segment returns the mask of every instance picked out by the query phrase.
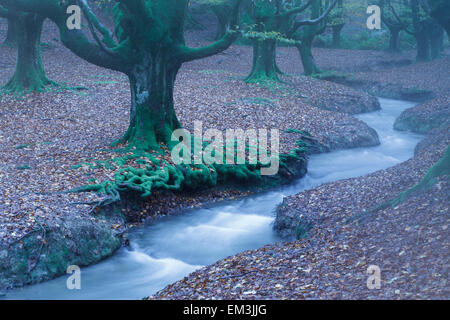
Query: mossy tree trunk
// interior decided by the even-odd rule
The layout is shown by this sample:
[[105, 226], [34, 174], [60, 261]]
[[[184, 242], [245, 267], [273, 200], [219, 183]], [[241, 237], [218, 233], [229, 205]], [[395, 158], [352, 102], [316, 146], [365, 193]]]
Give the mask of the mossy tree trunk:
[[301, 44], [300, 44], [296, 46], [299, 52], [301, 59], [305, 75], [311, 75], [321, 73], [322, 71], [317, 65], [315, 61], [314, 57], [312, 53], [312, 46], [313, 38], [304, 38], [304, 39]]
[[[300, 43], [296, 46], [299, 51], [305, 75], [311, 75], [321, 73], [322, 71], [317, 65], [313, 56], [312, 51], [312, 47], [314, 39], [317, 35], [322, 34], [326, 29], [326, 23], [322, 20], [312, 25], [307, 25], [300, 31], [299, 36]], [[322, 0], [312, 0], [311, 9], [311, 19], [319, 19], [321, 15], [321, 4]]]
[[[253, 63], [251, 73], [246, 79], [247, 82], [260, 82], [266, 80], [280, 81], [279, 76], [282, 72], [278, 67], [276, 61], [276, 56], [277, 42], [281, 41], [298, 44], [301, 42], [301, 55], [305, 57], [305, 63], [309, 65], [315, 63], [312, 57], [311, 48], [314, 36], [324, 32], [326, 28], [326, 24], [321, 24], [320, 27], [315, 26], [323, 21], [336, 5], [337, 0], [323, 2], [328, 6], [326, 10], [322, 10], [322, 0], [312, 0], [304, 2], [294, 2], [298, 7], [290, 7], [285, 0], [261, 0], [252, 2], [249, 8], [248, 13], [252, 23], [255, 27], [248, 32], [248, 37], [253, 40]], [[297, 19], [307, 8], [311, 9], [311, 20], [297, 20]], [[300, 27], [304, 27], [306, 31], [302, 33], [299, 40], [295, 36], [297, 31]], [[315, 66], [314, 70], [320, 70]]]
[[15, 74], [5, 86], [4, 88], [7, 92], [14, 93], [22, 93], [25, 91], [42, 91], [49, 85], [56, 84], [47, 78], [42, 61], [41, 54], [41, 36], [43, 24], [45, 18], [39, 15], [30, 13], [19, 13], [15, 24], [17, 28], [17, 61]]
[[397, 53], [401, 52], [400, 43], [400, 32], [405, 29], [407, 29], [402, 21], [400, 21], [400, 18], [394, 8], [390, 6], [391, 2], [383, 0], [379, 0], [377, 4], [382, 8], [382, 16], [381, 16], [383, 24], [388, 28], [389, 32], [389, 45], [386, 51], [393, 53]]
[[130, 125], [122, 141], [128, 141], [131, 145], [146, 149], [159, 150], [159, 143], [170, 145], [172, 132], [181, 127], [174, 109], [173, 94], [175, 79], [181, 64], [171, 57], [171, 51], [161, 48], [156, 52], [146, 55], [142, 63], [135, 65], [129, 75], [131, 91]]
[[416, 60], [422, 62], [431, 60], [430, 45], [430, 33], [433, 29], [432, 25], [433, 25], [432, 19], [430, 17], [423, 19], [421, 15], [421, 5], [419, 0], [411, 0], [412, 20], [414, 30], [413, 34], [416, 40], [417, 51]]
[[281, 72], [276, 63], [276, 40], [265, 40], [253, 39], [253, 56], [252, 69], [249, 75], [245, 81], [250, 82], [256, 82], [268, 80], [276, 81], [280, 81], [278, 74]]
[[[448, 13], [450, 6], [448, 2], [445, 3], [438, 0], [432, 2], [428, 1], [423, 2], [419, 0], [411, 0], [412, 19], [415, 32], [410, 32], [415, 36], [417, 43], [417, 61], [427, 61], [433, 59], [439, 58], [442, 48], [444, 32], [443, 28], [447, 24], [443, 21], [450, 21]], [[437, 14], [436, 16], [436, 10], [447, 10], [443, 15]]]
[[266, 38], [264, 35], [274, 32], [282, 33], [287, 27], [288, 22], [291, 18], [288, 16], [283, 16], [280, 1], [266, 1], [254, 2], [248, 9], [248, 13], [255, 28], [251, 31], [257, 35], [251, 37], [253, 51], [252, 66], [250, 73], [245, 80], [247, 82], [278, 81], [280, 81], [279, 74], [283, 74], [276, 63], [276, 58], [277, 40], [270, 36]]
[[[233, 1], [233, 9], [230, 16], [230, 30], [219, 40], [205, 47], [193, 48], [186, 46], [184, 36], [184, 29], [188, 0], [148, 0], [118, 1], [114, 9], [116, 29], [113, 33], [102, 24], [90, 8], [86, 0], [67, 0], [62, 6], [59, 1], [21, 0], [0, 0], [0, 5], [8, 6], [18, 10], [35, 12], [51, 19], [58, 26], [63, 44], [81, 58], [96, 65], [120, 72], [129, 77], [131, 90], [130, 123], [129, 128], [121, 140], [138, 149], [153, 150], [160, 150], [158, 143], [169, 144], [173, 130], [180, 127], [173, 105], [173, 92], [175, 79], [178, 71], [183, 63], [217, 54], [228, 48], [239, 35], [233, 28], [237, 28], [240, 0]], [[77, 4], [81, 6], [93, 39], [88, 38], [80, 29], [69, 30], [66, 25], [67, 17], [66, 11], [68, 6]]]

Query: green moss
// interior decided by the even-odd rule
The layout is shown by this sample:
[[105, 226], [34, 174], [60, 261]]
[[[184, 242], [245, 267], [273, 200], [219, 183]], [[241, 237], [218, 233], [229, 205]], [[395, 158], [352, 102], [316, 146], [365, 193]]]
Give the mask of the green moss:
[[[131, 147], [125, 147], [126, 152], [122, 149], [118, 155], [108, 160], [98, 161], [91, 163], [85, 163], [73, 168], [79, 168], [86, 166], [91, 169], [102, 168], [113, 171], [109, 174], [113, 179], [78, 187], [70, 192], [96, 192], [105, 194], [110, 197], [100, 204], [109, 204], [121, 200], [121, 195], [132, 193], [139, 195], [144, 198], [150, 196], [155, 190], [174, 190], [211, 188], [220, 185], [248, 185], [277, 184], [282, 180], [280, 174], [274, 177], [265, 177], [260, 175], [261, 168], [270, 166], [259, 163], [253, 164], [226, 164], [226, 155], [223, 151], [222, 164], [214, 163], [209, 165], [203, 164], [185, 164], [175, 165], [166, 159], [171, 156], [168, 151], [154, 152], [148, 152]], [[299, 140], [298, 146], [288, 154], [280, 155], [280, 167], [282, 172], [290, 174], [292, 163], [296, 162], [299, 172], [306, 169], [306, 156], [308, 144]], [[250, 147], [246, 146], [246, 154], [249, 154]], [[238, 162], [235, 155], [234, 163]]]
[[31, 144], [21, 144], [16, 146], [15, 148], [18, 149], [24, 149], [28, 147], [30, 147], [36, 144], [32, 143], [29, 143]]
[[48, 79], [45, 73], [41, 57], [41, 48], [40, 41], [44, 17], [29, 13], [17, 13], [18, 40], [18, 56], [15, 74], [3, 88], [2, 93], [13, 94], [20, 96], [25, 93], [35, 91], [46, 91], [47, 87], [58, 86], [55, 82]]

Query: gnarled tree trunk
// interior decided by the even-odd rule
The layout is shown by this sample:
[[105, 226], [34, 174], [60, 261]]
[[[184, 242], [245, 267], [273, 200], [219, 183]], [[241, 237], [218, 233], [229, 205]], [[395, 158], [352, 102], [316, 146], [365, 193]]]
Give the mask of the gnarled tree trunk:
[[262, 40], [254, 39], [253, 42], [253, 56], [252, 69], [249, 75], [245, 81], [250, 82], [255, 82], [267, 80], [280, 81], [278, 74], [281, 72], [276, 63], [276, 40]]
[[16, 22], [17, 30], [17, 45], [18, 51], [16, 68], [15, 73], [11, 80], [5, 85], [5, 90], [12, 93], [21, 93], [25, 91], [42, 91], [47, 85], [56, 84], [47, 78], [43, 65], [41, 55], [40, 41], [43, 24], [45, 18], [35, 14], [21, 13]]
[[312, 53], [312, 40], [308, 39], [304, 39], [301, 44], [296, 45], [297, 48], [301, 57], [302, 64], [304, 69], [304, 74], [306, 75], [310, 75], [317, 74], [322, 72], [322, 70], [316, 65], [314, 57]]
[[[296, 46], [300, 54], [302, 63], [304, 70], [304, 75], [311, 75], [315, 74], [322, 73], [322, 70], [316, 65], [315, 60], [312, 53], [312, 47], [314, 39], [317, 35], [322, 34], [326, 29], [326, 23], [319, 24], [315, 24], [306, 26], [299, 34], [299, 38], [300, 42]], [[321, 15], [321, 0], [314, 0], [311, 5], [311, 19], [318, 19]]]
[[181, 127], [174, 109], [173, 94], [175, 79], [181, 64], [174, 61], [167, 50], [159, 50], [159, 52], [148, 54], [140, 64], [133, 67], [129, 75], [131, 91], [130, 125], [122, 141], [127, 141], [132, 145], [136, 146], [142, 149], [153, 150], [160, 150], [159, 143], [170, 144], [173, 131]]

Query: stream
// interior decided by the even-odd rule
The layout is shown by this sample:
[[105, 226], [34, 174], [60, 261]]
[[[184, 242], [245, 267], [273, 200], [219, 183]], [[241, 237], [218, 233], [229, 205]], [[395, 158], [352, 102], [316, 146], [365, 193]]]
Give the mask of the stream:
[[209, 208], [189, 210], [181, 215], [166, 217], [151, 225], [141, 227], [129, 233], [130, 244], [131, 248], [122, 248], [110, 258], [100, 263], [81, 270], [81, 290], [69, 290], [65, 287], [68, 275], [46, 282], [6, 292], [6, 299], [138, 299], [155, 293], [169, 284], [181, 279], [196, 269], [231, 255], [250, 249], [255, 249], [280, 240], [271, 228], [275, 217], [274, 209], [283, 198], [328, 182], [360, 176], [393, 166], [412, 157], [416, 145], [424, 136], [411, 133], [395, 131], [392, 125], [402, 111], [415, 105], [411, 102], [385, 99], [379, 99], [383, 110], [355, 116], [377, 130], [382, 145], [374, 147], [335, 151], [331, 153], [310, 156], [308, 175], [290, 184], [265, 193], [239, 200], [227, 201]]

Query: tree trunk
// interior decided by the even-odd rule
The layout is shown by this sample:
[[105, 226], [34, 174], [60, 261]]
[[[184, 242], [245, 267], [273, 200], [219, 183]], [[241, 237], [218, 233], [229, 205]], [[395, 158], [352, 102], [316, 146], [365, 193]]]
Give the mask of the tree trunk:
[[16, 93], [21, 93], [25, 91], [43, 91], [47, 85], [56, 84], [47, 78], [42, 62], [41, 55], [40, 41], [44, 18], [34, 14], [22, 14], [17, 20], [17, 24], [18, 38], [17, 36], [18, 50], [17, 61], [15, 73], [11, 80], [6, 84], [5, 89], [7, 92]]
[[310, 39], [306, 39], [296, 46], [300, 54], [304, 70], [304, 74], [307, 75], [311, 75], [320, 73], [323, 71], [316, 65], [312, 52], [312, 40]]
[[171, 137], [174, 130], [181, 128], [180, 124], [174, 110], [173, 94], [175, 79], [181, 64], [173, 63], [167, 52], [161, 52], [147, 56], [141, 64], [135, 66], [129, 77], [131, 92], [130, 125], [125, 135], [119, 142], [124, 142], [128, 141], [130, 145], [142, 150], [160, 150], [159, 143], [163, 143], [169, 146], [171, 145]]
[[[315, 60], [312, 53], [312, 47], [314, 39], [316, 36], [322, 33], [326, 30], [326, 24], [319, 25], [315, 24], [316, 25], [307, 26], [302, 30], [299, 36], [300, 43], [296, 45], [297, 48], [300, 54], [305, 75], [311, 75], [315, 74], [322, 73], [322, 70], [316, 65]], [[311, 19], [316, 19], [320, 16], [321, 4], [321, 0], [314, 0], [311, 5]]]
[[244, 81], [251, 82], [256, 82], [268, 80], [276, 81], [280, 81], [278, 74], [281, 72], [276, 63], [276, 40], [253, 40], [253, 60], [252, 69], [249, 75]]
[[401, 52], [399, 40], [399, 36], [400, 34], [401, 28], [397, 28], [393, 27], [394, 28], [389, 28], [390, 36], [389, 42], [389, 46], [388, 51], [390, 52], [397, 53]]
[[332, 47], [335, 48], [340, 48], [341, 46], [341, 32], [344, 26], [344, 24], [340, 24], [342, 25], [337, 25], [332, 27]]
[[417, 44], [417, 53], [416, 60], [420, 62], [429, 61], [430, 59], [430, 42], [428, 37], [428, 33], [424, 30], [419, 32], [415, 35], [415, 36]]
[[17, 41], [18, 33], [17, 26], [16, 22], [11, 19], [8, 19], [8, 27], [6, 39], [5, 38], [4, 44], [12, 47], [16, 47], [17, 45]]

